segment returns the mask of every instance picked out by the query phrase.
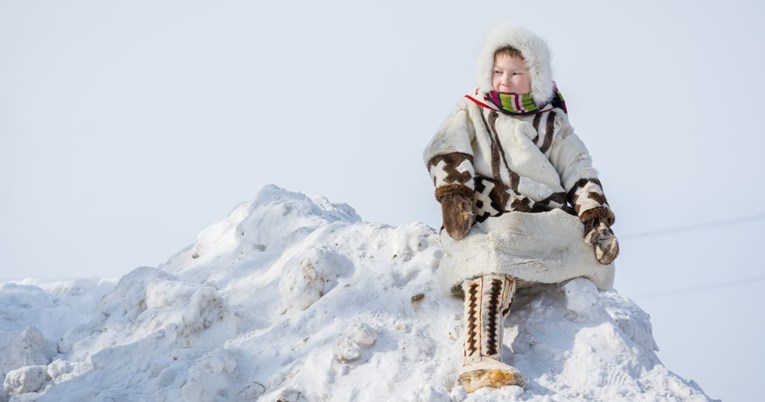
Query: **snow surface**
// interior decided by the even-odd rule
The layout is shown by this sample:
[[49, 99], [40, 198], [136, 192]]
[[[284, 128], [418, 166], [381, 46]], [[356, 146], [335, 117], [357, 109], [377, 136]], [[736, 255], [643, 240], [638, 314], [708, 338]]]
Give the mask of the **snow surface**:
[[439, 401], [566, 401], [570, 400], [647, 401], [709, 401], [699, 386], [672, 373], [659, 362], [648, 315], [614, 290], [599, 292], [587, 279], [576, 279], [562, 285], [541, 286], [519, 291], [505, 325], [504, 356], [531, 379], [528, 388], [483, 389], [469, 395], [453, 384], [462, 359], [462, 302], [440, 292], [435, 276], [442, 253], [436, 231], [420, 222], [396, 227], [362, 221], [351, 207], [267, 185], [252, 202], [241, 203], [225, 219], [200, 232], [196, 243], [181, 251], [159, 267], [139, 267], [118, 280], [82, 279], [52, 283], [28, 280], [0, 285], [0, 371], [4, 378], [0, 400], [21, 401]]

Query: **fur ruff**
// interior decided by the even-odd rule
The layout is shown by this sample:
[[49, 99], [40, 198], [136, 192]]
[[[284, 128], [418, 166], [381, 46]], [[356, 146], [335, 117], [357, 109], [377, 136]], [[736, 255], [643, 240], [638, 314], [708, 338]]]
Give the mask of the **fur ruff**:
[[479, 57], [478, 68], [478, 86], [485, 93], [489, 93], [492, 89], [492, 73], [494, 65], [494, 54], [500, 47], [511, 46], [522, 52], [530, 72], [532, 97], [537, 105], [542, 105], [550, 101], [554, 94], [553, 76], [551, 66], [551, 54], [547, 45], [544, 40], [535, 34], [521, 27], [501, 27], [492, 31], [488, 36]]
[[439, 266], [439, 280], [442, 288], [448, 292], [458, 291], [462, 281], [484, 275], [503, 274], [518, 279], [520, 287], [531, 283], [560, 283], [578, 277], [588, 277], [601, 291], [613, 287], [614, 273], [614, 264], [602, 265], [596, 259], [591, 245], [586, 244], [582, 238], [583, 226], [579, 219], [559, 209], [555, 209], [549, 212], [538, 213], [510, 212], [475, 224], [467, 236], [459, 241], [450, 238], [446, 232], [441, 232], [441, 241], [445, 254]]

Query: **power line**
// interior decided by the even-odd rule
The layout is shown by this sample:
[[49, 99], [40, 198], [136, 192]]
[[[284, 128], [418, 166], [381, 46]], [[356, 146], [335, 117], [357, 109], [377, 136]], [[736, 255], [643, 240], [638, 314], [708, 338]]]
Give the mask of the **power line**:
[[[622, 236], [618, 236], [620, 240], [629, 240], [697, 231], [712, 228], [728, 226], [765, 220], [765, 213], [710, 222], [679, 226], [671, 228], [657, 230]], [[765, 281], [765, 276], [756, 276], [758, 277], [747, 278], [734, 281], [713, 283], [687, 288], [681, 288], [662, 291], [645, 293], [632, 296], [634, 298], [646, 299], [655, 298], [699, 292], [746, 285]]]
[[686, 288], [647, 293], [632, 296], [632, 298], [637, 299], [637, 298], [644, 299], [654, 298], [685, 294], [703, 291], [720, 289], [751, 284], [763, 281], [765, 281], [765, 275], [742, 279], [734, 281], [709, 284]]
[[677, 226], [677, 227], [626, 235], [622, 236], [616, 236], [621, 240], [630, 240], [657, 236], [696, 231], [711, 228], [752, 222], [760, 220], [765, 220], [765, 213], [750, 216], [717, 221], [695, 224], [691, 225]]

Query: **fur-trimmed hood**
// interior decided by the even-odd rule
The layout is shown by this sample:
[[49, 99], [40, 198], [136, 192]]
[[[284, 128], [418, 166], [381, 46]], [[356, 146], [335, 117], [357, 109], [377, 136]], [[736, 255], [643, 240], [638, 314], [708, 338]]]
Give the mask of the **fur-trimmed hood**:
[[494, 63], [494, 54], [499, 48], [510, 45], [520, 51], [523, 56], [530, 71], [532, 97], [537, 105], [542, 105], [548, 102], [553, 96], [554, 88], [551, 64], [551, 54], [547, 45], [544, 40], [532, 32], [520, 27], [500, 27], [493, 30], [488, 36], [479, 57], [478, 68], [478, 83], [480, 90], [486, 93], [492, 92], [492, 74]]

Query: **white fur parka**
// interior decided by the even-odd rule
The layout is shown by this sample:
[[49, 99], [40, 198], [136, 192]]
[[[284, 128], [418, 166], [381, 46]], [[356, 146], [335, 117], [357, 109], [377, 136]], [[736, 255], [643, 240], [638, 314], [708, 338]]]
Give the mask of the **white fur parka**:
[[[444, 230], [441, 237], [445, 254], [439, 268], [441, 284], [447, 290], [458, 289], [462, 281], [485, 274], [500, 273], [514, 277], [524, 283], [557, 283], [580, 276], [588, 277], [602, 290], [613, 285], [614, 266], [598, 264], [591, 246], [583, 240], [583, 223], [596, 217], [613, 225], [614, 219], [588, 152], [570, 124], [566, 112], [549, 104], [554, 92], [549, 49], [541, 38], [522, 28], [501, 28], [489, 35], [479, 60], [478, 88], [465, 96], [440, 127], [424, 151], [423, 157], [436, 187], [436, 197], [439, 201], [447, 194], [458, 193], [471, 196], [476, 222], [464, 240], [453, 240]], [[540, 108], [537, 113], [526, 115], [506, 115], [485, 96], [490, 92], [495, 51], [508, 45], [520, 51], [529, 69], [532, 99]]]

